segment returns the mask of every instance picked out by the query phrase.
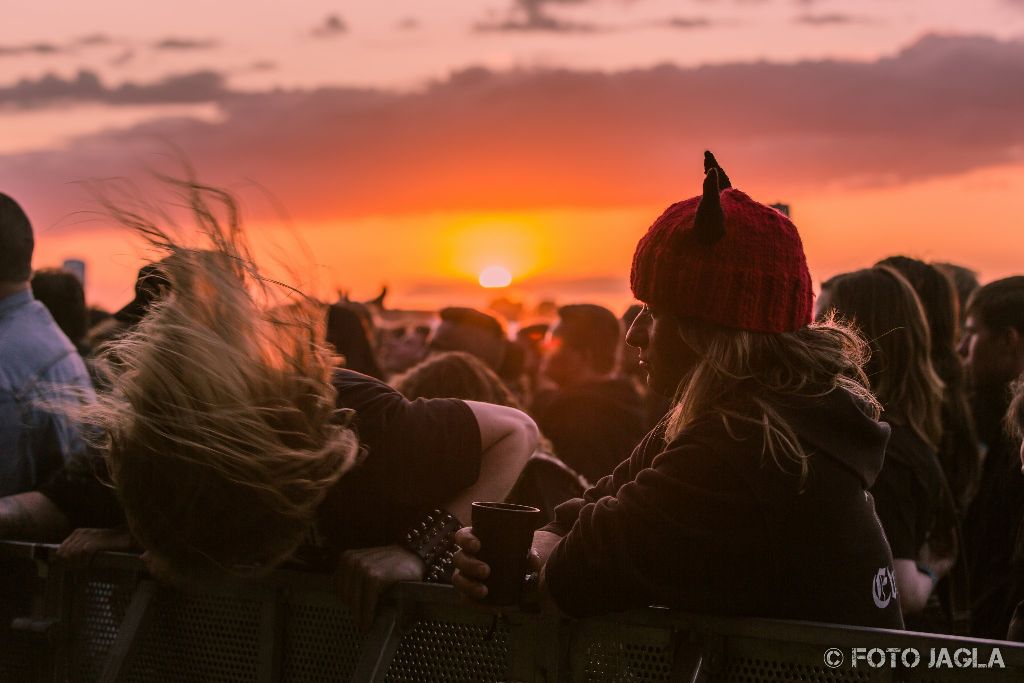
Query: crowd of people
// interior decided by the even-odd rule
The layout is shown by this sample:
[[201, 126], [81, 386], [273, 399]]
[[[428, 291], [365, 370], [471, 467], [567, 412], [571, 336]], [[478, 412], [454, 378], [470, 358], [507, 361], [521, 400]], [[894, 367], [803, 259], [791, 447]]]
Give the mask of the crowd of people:
[[787, 216], [736, 189], [713, 155], [705, 154], [702, 192], [667, 208], [636, 246], [629, 281], [638, 304], [621, 315], [590, 302], [562, 306], [551, 320], [514, 328], [488, 311], [454, 307], [439, 310], [432, 325], [385, 326], [383, 301], [322, 303], [263, 278], [248, 250], [229, 197], [189, 181], [181, 184], [209, 242], [204, 249], [187, 247], [133, 213], [130, 224], [164, 254], [139, 272], [133, 301], [111, 316], [93, 316], [78, 277], [56, 269], [32, 271], [33, 230], [16, 200], [0, 193], [0, 538], [59, 542], [63, 560], [82, 564], [100, 549], [136, 549], [157, 579], [179, 585], [213, 574], [258, 575], [287, 563], [336, 572], [339, 590], [362, 625], [370, 625], [380, 594], [396, 581], [446, 581], [471, 599], [485, 600], [489, 572], [470, 524], [473, 501], [507, 501], [541, 509], [522, 600], [554, 613], [585, 616], [656, 605], [709, 614], [758, 616], [1024, 640], [1024, 620], [1012, 621], [1024, 591], [1024, 275], [979, 284], [968, 269], [899, 256], [824, 281], [816, 298], [799, 233]]

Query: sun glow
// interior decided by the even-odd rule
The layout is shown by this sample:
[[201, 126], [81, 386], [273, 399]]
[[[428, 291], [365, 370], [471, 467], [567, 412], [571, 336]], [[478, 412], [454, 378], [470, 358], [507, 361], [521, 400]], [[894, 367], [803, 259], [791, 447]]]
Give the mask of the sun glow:
[[479, 282], [482, 287], [487, 288], [503, 288], [509, 286], [512, 281], [512, 276], [508, 269], [503, 266], [497, 265], [493, 265], [485, 268], [479, 273]]

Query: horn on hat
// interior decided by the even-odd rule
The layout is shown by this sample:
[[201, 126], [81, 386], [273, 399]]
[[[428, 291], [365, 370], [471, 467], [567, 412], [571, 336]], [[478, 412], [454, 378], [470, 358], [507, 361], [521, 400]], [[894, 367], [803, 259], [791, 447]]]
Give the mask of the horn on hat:
[[718, 175], [718, 183], [720, 191], [732, 187], [730, 179], [717, 161], [712, 152], [708, 151], [705, 151], [704, 156], [704, 166], [705, 172], [709, 171], [712, 168], [716, 168]]
[[705, 152], [705, 166], [706, 174], [703, 185], [703, 195], [698, 205], [694, 221], [694, 227], [698, 240], [703, 244], [709, 246], [714, 244], [724, 236], [725, 230], [725, 218], [721, 203], [720, 194], [721, 190], [731, 186], [727, 175], [718, 165], [713, 155], [709, 152]]

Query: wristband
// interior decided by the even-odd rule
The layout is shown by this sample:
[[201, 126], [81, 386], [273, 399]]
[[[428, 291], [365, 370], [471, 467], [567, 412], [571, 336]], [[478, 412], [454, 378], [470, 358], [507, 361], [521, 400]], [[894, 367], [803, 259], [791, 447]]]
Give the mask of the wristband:
[[453, 571], [453, 557], [457, 547], [454, 541], [454, 534], [463, 524], [451, 513], [442, 509], [435, 509], [407, 531], [400, 545], [415, 554], [423, 560], [427, 568], [424, 580], [430, 582], [449, 582]]
[[925, 564], [918, 562], [916, 565], [917, 570], [922, 573], [927, 575], [931, 579], [933, 586], [939, 582], [939, 578], [933, 570]]

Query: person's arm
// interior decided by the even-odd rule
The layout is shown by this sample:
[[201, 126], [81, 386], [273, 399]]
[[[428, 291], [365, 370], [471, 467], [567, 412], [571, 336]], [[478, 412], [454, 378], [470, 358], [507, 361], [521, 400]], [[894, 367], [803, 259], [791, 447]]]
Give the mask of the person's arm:
[[63, 539], [70, 530], [70, 524], [67, 518], [51, 500], [38, 491], [33, 491], [0, 498], [0, 539], [17, 540], [57, 541]]
[[[521, 411], [496, 405], [466, 401], [467, 405], [473, 413], [479, 430], [481, 447], [479, 474], [474, 482], [443, 503], [443, 507], [466, 523], [471, 517], [471, 506], [474, 501], [498, 501], [503, 499], [511, 489], [539, 441], [539, 433], [533, 421]], [[423, 580], [426, 570], [424, 562], [414, 553], [397, 544], [375, 548], [366, 548], [347, 551], [341, 556], [339, 580], [343, 597], [350, 606], [358, 622], [365, 630], [371, 624], [380, 594], [396, 582]]]
[[917, 562], [907, 559], [894, 559], [894, 573], [902, 611], [904, 615], [914, 614], [923, 610], [927, 604], [935, 585], [951, 570], [956, 561], [957, 549], [953, 548], [951, 553], [942, 557], [933, 552], [929, 543], [925, 542], [920, 551]]
[[[582, 497], [568, 500], [556, 507], [554, 520], [546, 526], [535, 532], [531, 552], [533, 569], [539, 572], [539, 595], [541, 610], [557, 615], [561, 613], [548, 590], [545, 567], [548, 559], [563, 538], [574, 526], [583, 508], [607, 497], [612, 497], [623, 486], [632, 480], [635, 473], [645, 468], [660, 449], [661, 432], [652, 432], [643, 439], [628, 460], [623, 461], [612, 473], [604, 477], [584, 493]], [[480, 541], [472, 532], [471, 526], [458, 531], [454, 539], [461, 549], [454, 556], [455, 571], [452, 581], [454, 587], [470, 599], [479, 600], [486, 596], [487, 589], [484, 582], [490, 573], [490, 567], [478, 559], [477, 554], [480, 549]]]
[[469, 523], [471, 516], [471, 504], [475, 501], [501, 501], [509, 493], [539, 442], [539, 431], [531, 418], [519, 410], [481, 402], [465, 401], [475, 416], [480, 432], [482, 447], [479, 478], [473, 484], [459, 492], [455, 497], [446, 502], [445, 508], [465, 523]]

